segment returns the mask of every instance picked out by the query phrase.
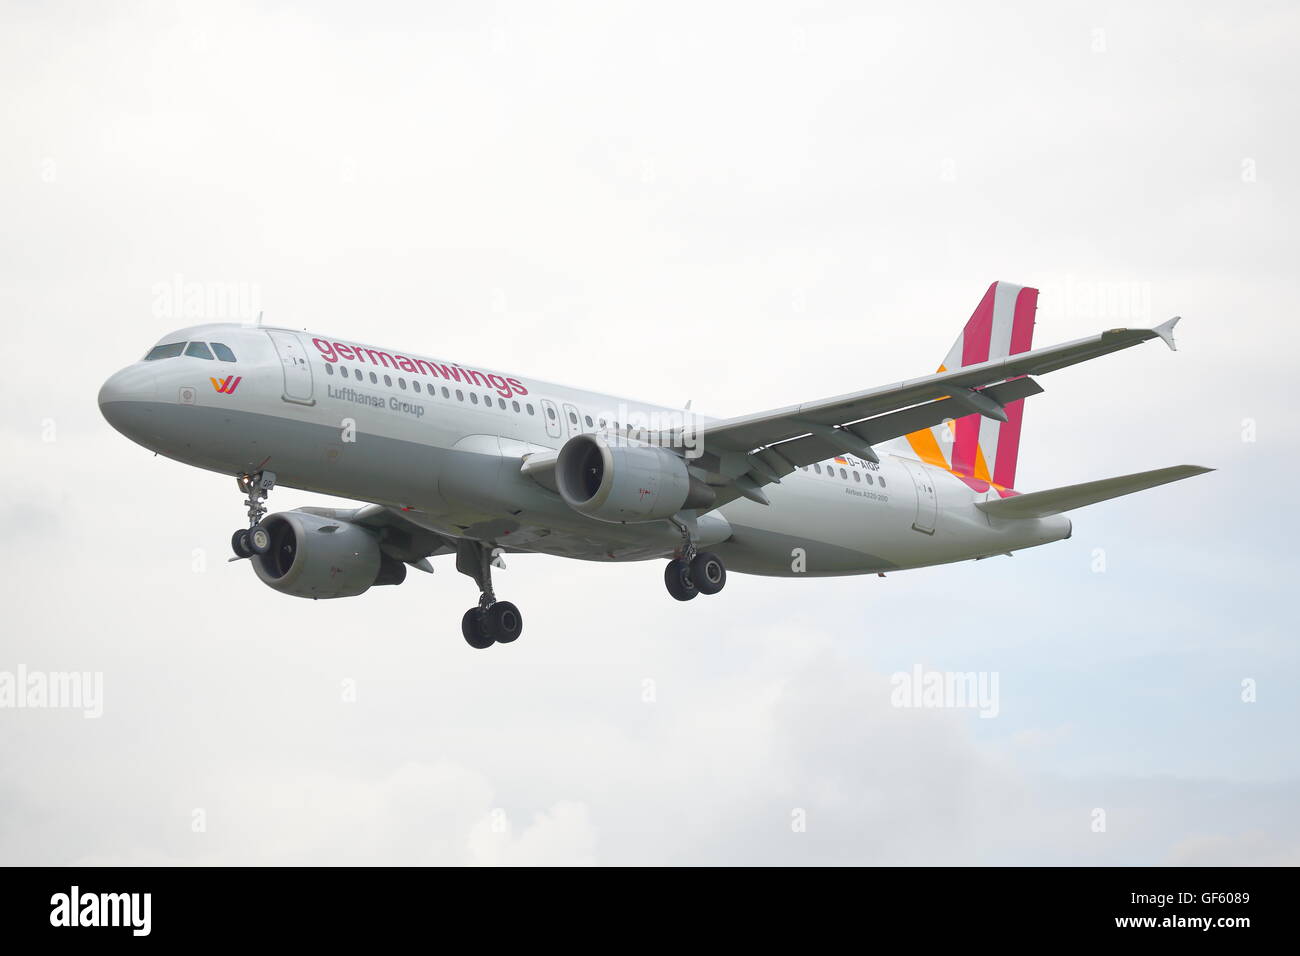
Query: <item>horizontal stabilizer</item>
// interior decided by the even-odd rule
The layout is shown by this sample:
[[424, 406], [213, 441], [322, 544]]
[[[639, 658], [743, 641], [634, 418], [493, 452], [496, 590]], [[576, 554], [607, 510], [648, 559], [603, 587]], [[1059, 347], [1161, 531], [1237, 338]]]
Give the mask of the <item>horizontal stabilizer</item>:
[[993, 517], [1003, 518], [1042, 518], [1179, 480], [1206, 473], [1215, 469], [1200, 466], [1182, 465], [1134, 474], [976, 503], [976, 507]]

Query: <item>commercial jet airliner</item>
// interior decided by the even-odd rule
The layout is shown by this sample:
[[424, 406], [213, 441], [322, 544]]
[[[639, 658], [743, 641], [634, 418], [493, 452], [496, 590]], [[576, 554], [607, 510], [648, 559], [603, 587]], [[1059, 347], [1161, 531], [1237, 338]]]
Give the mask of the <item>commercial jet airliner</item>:
[[[666, 560], [665, 588], [679, 602], [722, 591], [728, 572], [792, 577], [873, 574], [1000, 555], [1070, 537], [1069, 510], [1210, 471], [1184, 465], [1042, 491], [1017, 492], [1015, 482], [1024, 400], [1043, 390], [1034, 377], [1160, 337], [1172, 350], [1175, 318], [1153, 329], [1114, 329], [1061, 345], [1031, 350], [1038, 291], [999, 281], [990, 286], [936, 374], [735, 418], [715, 419], [468, 365], [304, 331], [227, 323], [201, 325], [167, 334], [139, 361], [110, 376], [98, 394], [101, 412], [113, 427], [145, 448], [187, 464], [236, 477], [248, 519], [232, 536], [233, 560], [248, 559], [259, 580], [282, 593], [311, 599], [347, 597], [405, 581], [408, 566], [431, 573], [430, 557], [455, 554], [456, 569], [474, 579], [482, 597], [462, 618], [463, 637], [475, 649], [514, 641], [523, 630], [520, 610], [495, 596], [491, 573], [508, 553], [535, 552], [594, 561]], [[368, 502], [355, 509], [308, 507], [267, 515], [266, 497], [277, 484]]]

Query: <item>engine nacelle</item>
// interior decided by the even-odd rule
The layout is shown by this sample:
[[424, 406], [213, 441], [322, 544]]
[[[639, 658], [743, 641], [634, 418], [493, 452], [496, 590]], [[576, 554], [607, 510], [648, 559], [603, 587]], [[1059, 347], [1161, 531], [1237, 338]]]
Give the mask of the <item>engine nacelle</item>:
[[256, 574], [265, 584], [285, 594], [312, 599], [356, 596], [377, 585], [400, 584], [405, 579], [406, 565], [382, 553], [376, 536], [357, 525], [300, 511], [290, 511], [267, 516], [261, 523], [271, 536], [271, 545], [266, 554], [254, 556], [250, 559]]
[[678, 455], [665, 448], [630, 445], [611, 445], [605, 438], [592, 434], [579, 434], [568, 440], [556, 457], [555, 484], [565, 502], [578, 513], [600, 520], [615, 523], [640, 522], [666, 519], [684, 508], [708, 510], [714, 506], [715, 494], [705, 483], [689, 474], [685, 461]]

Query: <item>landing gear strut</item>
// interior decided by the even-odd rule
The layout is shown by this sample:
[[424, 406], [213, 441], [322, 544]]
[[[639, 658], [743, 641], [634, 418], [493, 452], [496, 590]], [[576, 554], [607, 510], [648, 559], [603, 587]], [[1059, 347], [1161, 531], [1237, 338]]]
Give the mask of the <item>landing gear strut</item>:
[[518, 638], [522, 630], [522, 616], [515, 605], [509, 602], [496, 600], [491, 581], [492, 566], [504, 567], [490, 546], [475, 541], [461, 540], [457, 542], [457, 570], [473, 578], [480, 589], [481, 595], [478, 605], [466, 611], [462, 619], [462, 633], [468, 644], [477, 649], [485, 649], [495, 643], [510, 643]]
[[670, 561], [665, 569], [665, 586], [672, 597], [680, 601], [688, 601], [700, 594], [716, 594], [722, 590], [726, 582], [726, 569], [720, 558], [711, 552], [699, 551], [695, 544], [692, 524], [674, 519], [674, 523], [682, 533], [683, 543], [680, 549], [680, 556]]
[[231, 538], [232, 549], [237, 559], [264, 554], [269, 550], [271, 541], [269, 533], [260, 524], [267, 511], [265, 502], [276, 481], [274, 472], [260, 471], [253, 474], [237, 476], [238, 489], [247, 496], [245, 502], [248, 507], [248, 529], [236, 529]]

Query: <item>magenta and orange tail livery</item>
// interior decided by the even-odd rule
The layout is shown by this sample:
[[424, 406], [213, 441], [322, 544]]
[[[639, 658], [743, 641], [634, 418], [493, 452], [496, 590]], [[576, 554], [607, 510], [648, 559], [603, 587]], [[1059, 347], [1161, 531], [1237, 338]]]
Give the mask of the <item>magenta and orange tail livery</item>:
[[[1006, 423], [974, 413], [930, 428], [911, 433], [906, 437], [913, 451], [922, 461], [953, 473], [977, 491], [986, 491], [991, 485], [999, 491], [1011, 490], [1014, 486], [1025, 399], [1021, 399], [1005, 405]], [[942, 373], [1030, 351], [1032, 345], [1038, 290], [1001, 281], [992, 283], [937, 371]]]

